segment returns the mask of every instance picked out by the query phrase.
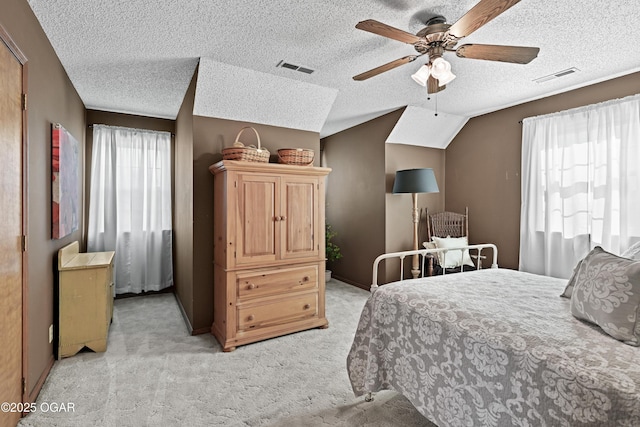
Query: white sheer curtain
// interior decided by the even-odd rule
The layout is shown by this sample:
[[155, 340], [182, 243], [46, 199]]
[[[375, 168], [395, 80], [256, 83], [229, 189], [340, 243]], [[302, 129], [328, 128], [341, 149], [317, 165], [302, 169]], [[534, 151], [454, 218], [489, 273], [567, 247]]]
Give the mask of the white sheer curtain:
[[171, 173], [171, 133], [98, 125], [93, 126], [93, 138], [88, 233], [88, 251], [100, 251], [115, 250], [115, 279], [116, 293], [139, 293], [145, 291], [157, 291], [172, 285], [173, 281], [172, 260]]
[[525, 119], [523, 123], [521, 227], [520, 236], [520, 270], [568, 279], [577, 263], [595, 246], [602, 246], [605, 250], [618, 254], [640, 239], [640, 94], [630, 97], [553, 114]]

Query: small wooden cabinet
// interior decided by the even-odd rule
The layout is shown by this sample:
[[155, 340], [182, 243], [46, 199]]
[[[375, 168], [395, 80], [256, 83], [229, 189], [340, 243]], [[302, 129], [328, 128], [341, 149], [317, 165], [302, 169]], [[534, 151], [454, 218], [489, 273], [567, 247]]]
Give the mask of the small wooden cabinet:
[[326, 327], [324, 274], [325, 264], [324, 178], [331, 170], [324, 168], [230, 161], [222, 161], [209, 168], [214, 177], [214, 320], [211, 331], [226, 351], [233, 351], [236, 346], [316, 327]]
[[74, 355], [85, 346], [96, 352], [106, 352], [108, 332], [113, 313], [113, 294], [114, 290], [113, 273], [114, 252], [78, 253], [79, 246], [77, 241], [60, 249], [58, 255], [59, 289], [58, 359]]

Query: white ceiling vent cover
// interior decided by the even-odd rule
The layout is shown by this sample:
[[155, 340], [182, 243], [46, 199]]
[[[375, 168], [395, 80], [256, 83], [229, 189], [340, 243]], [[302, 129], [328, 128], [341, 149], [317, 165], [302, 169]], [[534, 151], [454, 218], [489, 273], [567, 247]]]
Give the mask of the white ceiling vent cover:
[[304, 73], [308, 74], [312, 74], [315, 70], [311, 69], [312, 68], [297, 65], [286, 62], [282, 60], [275, 66], [278, 67], [285, 68]]
[[558, 78], [571, 74], [578, 72], [580, 70], [574, 67], [569, 68], [552, 74], [535, 79], [533, 81], [537, 83], [542, 83]]

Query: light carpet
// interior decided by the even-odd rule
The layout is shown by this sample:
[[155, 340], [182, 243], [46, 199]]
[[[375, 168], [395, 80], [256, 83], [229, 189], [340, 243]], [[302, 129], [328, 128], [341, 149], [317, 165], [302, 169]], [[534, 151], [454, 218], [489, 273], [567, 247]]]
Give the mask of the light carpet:
[[[109, 332], [108, 349], [105, 353], [84, 352], [56, 362], [36, 402], [36, 411], [22, 419], [18, 425], [35, 427], [56, 426], [370, 426], [432, 426], [403, 396], [391, 391], [376, 393], [373, 403], [353, 396], [346, 369], [346, 359], [363, 305], [370, 293], [332, 279], [327, 285], [326, 306], [329, 328], [309, 330], [236, 348], [235, 352], [225, 353], [211, 334], [189, 336], [173, 293], [115, 300], [113, 323]], [[53, 404], [73, 404], [73, 412], [44, 412]]]

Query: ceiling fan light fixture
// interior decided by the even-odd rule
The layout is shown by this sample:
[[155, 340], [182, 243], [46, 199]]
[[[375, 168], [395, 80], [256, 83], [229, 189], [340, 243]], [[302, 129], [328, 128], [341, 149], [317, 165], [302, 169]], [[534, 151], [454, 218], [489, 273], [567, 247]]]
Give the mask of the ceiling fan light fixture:
[[454, 80], [457, 77], [453, 73], [449, 71], [446, 75], [443, 76], [438, 79], [437, 78], [439, 87], [440, 86], [444, 86]]
[[430, 73], [430, 68], [428, 64], [426, 64], [419, 68], [417, 72], [412, 75], [411, 76], [414, 81], [424, 87], [426, 87], [427, 83]]
[[451, 74], [451, 67], [450, 63], [441, 57], [436, 57], [431, 63], [431, 73], [433, 77], [439, 80]]

